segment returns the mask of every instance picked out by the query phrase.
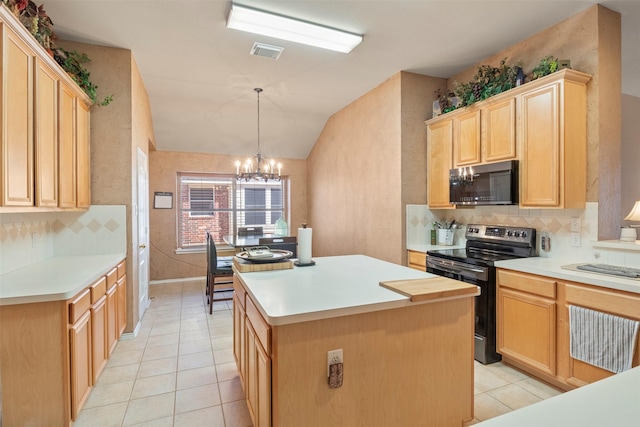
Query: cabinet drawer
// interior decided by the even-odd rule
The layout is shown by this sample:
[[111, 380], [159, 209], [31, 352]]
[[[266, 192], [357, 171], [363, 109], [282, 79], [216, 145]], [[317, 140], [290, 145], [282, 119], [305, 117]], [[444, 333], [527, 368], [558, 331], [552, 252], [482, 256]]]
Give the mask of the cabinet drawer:
[[106, 274], [106, 284], [107, 288], [111, 288], [117, 281], [118, 277], [118, 267], [114, 268]]
[[96, 303], [100, 298], [106, 294], [106, 283], [107, 281], [105, 276], [90, 286], [91, 301], [91, 305], [92, 304]]
[[74, 324], [77, 320], [81, 318], [83, 314], [88, 311], [91, 305], [90, 289], [87, 288], [82, 291], [73, 299], [69, 303], [69, 323]]
[[409, 250], [408, 253], [408, 262], [409, 266], [417, 266], [424, 267], [424, 271], [426, 271], [426, 259], [427, 255], [425, 253], [421, 252], [413, 251]]
[[255, 306], [250, 298], [246, 298], [246, 314], [261, 344], [268, 354], [270, 354], [270, 348], [271, 328], [265, 321], [262, 317], [258, 310]]
[[117, 267], [117, 278], [119, 279], [123, 277], [126, 273], [126, 261], [122, 261]]
[[238, 276], [234, 276], [233, 282], [233, 286], [234, 292], [240, 305], [244, 308], [245, 308], [245, 302], [246, 292], [244, 288], [237, 277]]
[[567, 304], [582, 306], [594, 310], [609, 313], [618, 316], [629, 318], [636, 320], [640, 320], [640, 296], [622, 291], [618, 291], [600, 288], [592, 287], [585, 285], [569, 283], [561, 283], [565, 288]]
[[497, 282], [499, 287], [506, 287], [553, 299], [556, 299], [556, 281], [552, 279], [533, 275], [498, 269], [497, 274]]

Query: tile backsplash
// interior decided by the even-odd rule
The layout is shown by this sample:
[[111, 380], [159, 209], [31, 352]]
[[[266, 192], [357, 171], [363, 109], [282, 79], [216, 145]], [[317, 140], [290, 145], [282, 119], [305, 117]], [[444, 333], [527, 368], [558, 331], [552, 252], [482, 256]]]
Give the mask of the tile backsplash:
[[[432, 221], [451, 221], [455, 219], [458, 224], [485, 224], [528, 227], [537, 229], [537, 246], [540, 257], [564, 257], [596, 262], [603, 262], [621, 265], [635, 266], [640, 265], [640, 252], [600, 247], [594, 248], [593, 244], [598, 240], [598, 203], [589, 202], [584, 210], [521, 209], [517, 206], [480, 206], [473, 208], [464, 208], [452, 210], [431, 210], [425, 205], [406, 205], [407, 223], [407, 246], [429, 244]], [[540, 235], [546, 231], [551, 239], [551, 251], [540, 251]], [[579, 242], [572, 243], [571, 220], [576, 218], [579, 225]], [[455, 231], [454, 245], [465, 245], [464, 228]]]
[[111, 253], [126, 253], [126, 206], [112, 205], [94, 206], [83, 212], [22, 213], [0, 214], [0, 275], [24, 267], [53, 256], [106, 254]]

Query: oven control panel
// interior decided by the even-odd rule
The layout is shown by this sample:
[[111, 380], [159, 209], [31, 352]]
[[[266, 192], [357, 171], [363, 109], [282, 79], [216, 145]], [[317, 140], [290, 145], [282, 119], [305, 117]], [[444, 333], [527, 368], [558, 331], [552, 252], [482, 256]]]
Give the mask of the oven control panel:
[[526, 243], [535, 241], [535, 229], [531, 228], [521, 227], [497, 226], [474, 224], [469, 224], [466, 230], [465, 237], [472, 240], [476, 239], [480, 240], [481, 239], [504, 241], [519, 242]]

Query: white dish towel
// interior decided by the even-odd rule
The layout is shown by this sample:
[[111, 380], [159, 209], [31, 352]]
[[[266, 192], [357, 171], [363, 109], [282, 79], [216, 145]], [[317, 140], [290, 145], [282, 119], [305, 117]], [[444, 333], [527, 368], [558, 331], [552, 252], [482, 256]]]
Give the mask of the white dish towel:
[[600, 312], [577, 306], [569, 305], [570, 325], [570, 353], [571, 357], [602, 368], [615, 373], [620, 373], [631, 368], [640, 322]]

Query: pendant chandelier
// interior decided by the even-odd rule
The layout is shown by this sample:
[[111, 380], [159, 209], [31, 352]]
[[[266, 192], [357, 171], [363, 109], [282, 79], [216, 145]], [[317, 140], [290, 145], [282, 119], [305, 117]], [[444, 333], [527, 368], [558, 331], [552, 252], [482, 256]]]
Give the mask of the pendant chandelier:
[[257, 124], [258, 150], [256, 156], [249, 158], [243, 163], [239, 161], [235, 161], [236, 171], [236, 180], [241, 181], [248, 181], [252, 180], [261, 181], [281, 181], [281, 164], [272, 159], [268, 159], [263, 157], [260, 150], [260, 93], [264, 90], [260, 88], [253, 89], [257, 94]]

